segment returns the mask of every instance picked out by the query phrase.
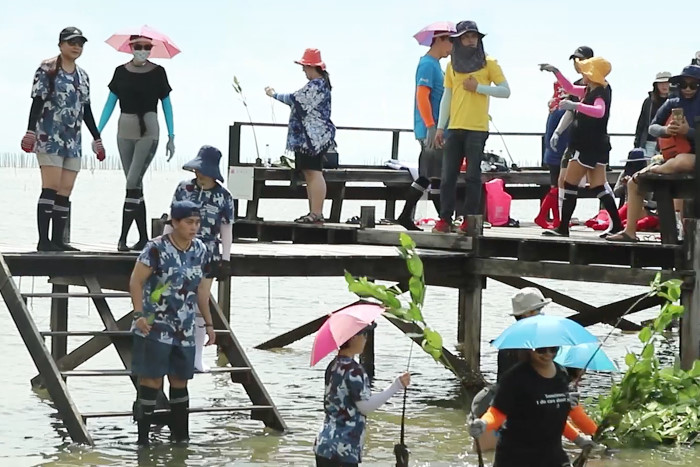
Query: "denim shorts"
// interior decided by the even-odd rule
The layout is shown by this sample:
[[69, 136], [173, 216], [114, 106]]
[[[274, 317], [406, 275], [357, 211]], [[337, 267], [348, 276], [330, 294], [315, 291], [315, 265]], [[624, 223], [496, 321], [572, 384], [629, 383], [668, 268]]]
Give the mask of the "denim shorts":
[[132, 375], [148, 378], [160, 378], [166, 375], [171, 375], [183, 380], [193, 379], [194, 370], [195, 346], [185, 347], [167, 344], [154, 340], [135, 335], [133, 338]]

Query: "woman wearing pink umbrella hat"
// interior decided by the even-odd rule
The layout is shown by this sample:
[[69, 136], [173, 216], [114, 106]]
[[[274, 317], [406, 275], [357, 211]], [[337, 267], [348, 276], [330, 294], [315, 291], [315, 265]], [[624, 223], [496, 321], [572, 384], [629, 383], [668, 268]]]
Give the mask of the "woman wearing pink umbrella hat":
[[353, 357], [363, 352], [367, 339], [367, 334], [376, 327], [375, 319], [382, 313], [383, 308], [376, 305], [365, 303], [358, 303], [337, 311], [328, 318], [317, 334], [312, 352], [312, 364], [316, 363], [334, 348], [339, 348], [338, 354], [329, 364], [325, 372], [324, 419], [323, 426], [314, 443], [314, 449], [317, 467], [346, 467], [357, 466], [362, 460], [362, 450], [364, 441], [366, 416], [388, 401], [393, 395], [410, 384], [410, 373], [405, 373], [396, 378], [388, 388], [378, 394], [370, 394], [369, 379], [363, 368]]
[[[157, 115], [157, 102], [161, 100], [168, 132], [168, 142], [165, 150], [169, 161], [175, 152], [172, 107], [170, 99], [171, 88], [164, 68], [149, 61], [149, 57], [157, 56], [162, 58], [172, 56], [165, 45], [170, 40], [156, 31], [143, 29], [136, 34], [123, 34], [112, 36], [107, 42], [119, 51], [130, 53], [133, 57], [130, 61], [116, 68], [112, 80], [109, 84], [110, 92], [98, 126], [100, 131], [105, 128], [118, 100], [120, 104], [121, 114], [118, 122], [117, 143], [123, 168], [126, 178], [126, 193], [123, 207], [121, 232], [118, 242], [118, 251], [141, 250], [148, 240], [146, 210], [143, 195], [143, 178], [156, 153], [160, 133]], [[139, 234], [139, 241], [131, 247], [127, 246], [126, 240], [131, 224], [135, 221]]]

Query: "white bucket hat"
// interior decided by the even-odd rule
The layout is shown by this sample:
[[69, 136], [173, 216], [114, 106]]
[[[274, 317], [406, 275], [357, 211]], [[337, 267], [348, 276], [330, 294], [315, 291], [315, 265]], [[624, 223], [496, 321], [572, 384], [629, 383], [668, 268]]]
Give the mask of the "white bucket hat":
[[513, 308], [512, 316], [519, 316], [529, 311], [533, 311], [541, 309], [552, 301], [550, 298], [545, 298], [540, 290], [534, 287], [526, 287], [521, 289], [512, 296], [512, 310]]
[[655, 78], [654, 83], [664, 83], [668, 82], [673, 75], [669, 72], [668, 71], [664, 71], [656, 74]]

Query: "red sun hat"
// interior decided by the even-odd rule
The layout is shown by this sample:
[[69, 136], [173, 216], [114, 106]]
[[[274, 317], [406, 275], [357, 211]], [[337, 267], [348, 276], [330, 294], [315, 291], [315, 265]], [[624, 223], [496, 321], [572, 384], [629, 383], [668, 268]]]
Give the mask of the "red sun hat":
[[319, 67], [324, 70], [326, 69], [326, 65], [322, 60], [320, 51], [317, 49], [307, 48], [304, 53], [301, 59], [294, 62], [297, 64], [309, 66], [315, 66]]

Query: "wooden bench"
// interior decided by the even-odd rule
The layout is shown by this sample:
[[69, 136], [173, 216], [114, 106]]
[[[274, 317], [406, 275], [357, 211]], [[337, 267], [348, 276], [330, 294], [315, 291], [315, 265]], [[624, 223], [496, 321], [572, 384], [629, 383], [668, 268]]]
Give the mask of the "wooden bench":
[[[322, 170], [327, 184], [327, 199], [332, 200], [329, 222], [340, 222], [343, 200], [382, 200], [386, 202], [384, 218], [395, 219], [395, 201], [405, 199], [407, 189], [413, 181], [408, 171], [376, 167], [357, 166]], [[306, 190], [301, 179], [295, 184], [289, 183], [292, 177], [292, 172], [289, 168], [269, 167], [254, 167], [253, 199], [247, 202], [246, 219], [257, 220], [260, 199], [307, 199]], [[482, 183], [499, 177], [505, 181], [507, 192], [515, 199], [541, 199], [549, 189], [549, 172], [541, 169], [524, 169], [518, 172], [486, 172], [482, 174]], [[457, 185], [458, 200], [463, 199], [464, 185], [464, 178], [460, 175]], [[614, 184], [618, 177], [619, 169], [607, 172], [609, 183]], [[582, 197], [593, 197], [583, 190]]]
[[637, 177], [640, 188], [646, 191], [653, 192], [656, 200], [662, 243], [667, 244], [675, 244], [679, 242], [675, 214], [674, 199], [681, 199], [685, 201], [684, 217], [697, 217], [692, 213], [691, 204], [697, 194], [697, 188], [695, 174], [658, 174], [646, 172]]

